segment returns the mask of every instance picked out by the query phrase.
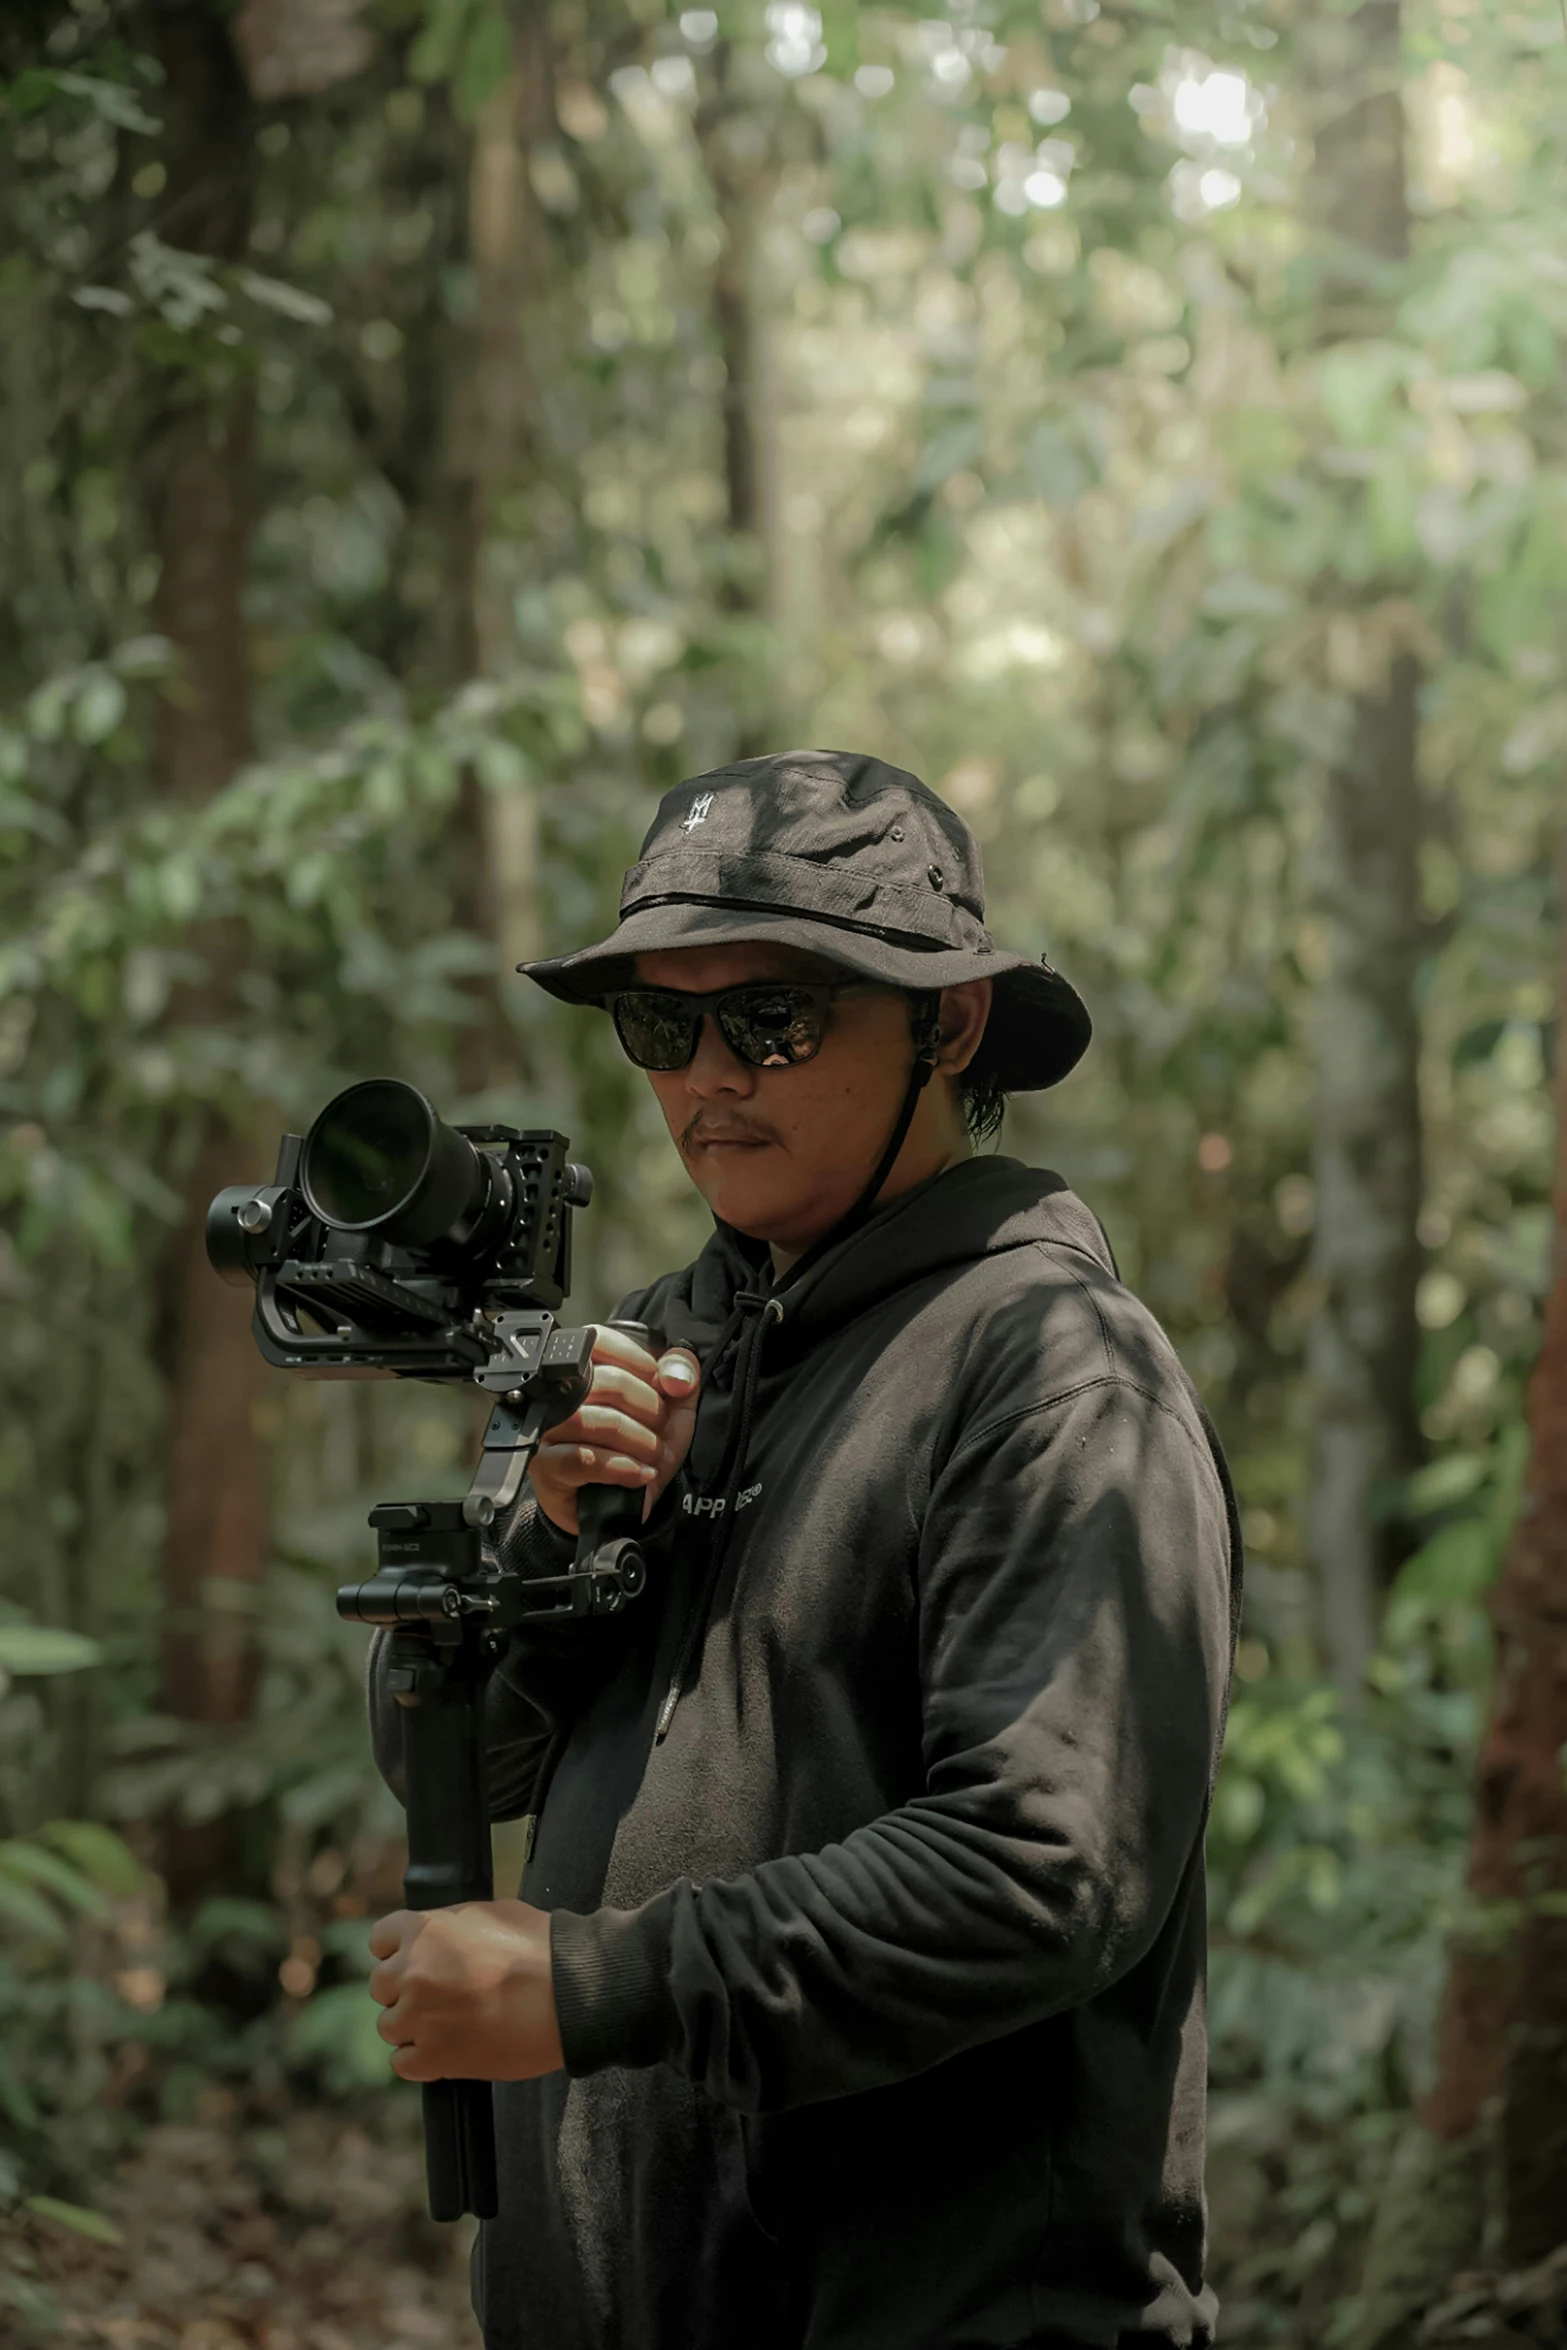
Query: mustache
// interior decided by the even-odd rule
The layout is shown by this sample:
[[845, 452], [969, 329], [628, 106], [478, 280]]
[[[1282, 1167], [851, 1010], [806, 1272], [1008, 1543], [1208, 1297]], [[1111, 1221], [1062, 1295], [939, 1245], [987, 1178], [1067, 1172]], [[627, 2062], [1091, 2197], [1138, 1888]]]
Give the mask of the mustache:
[[683, 1155], [688, 1155], [696, 1149], [713, 1142], [741, 1142], [772, 1143], [778, 1140], [774, 1130], [764, 1122], [736, 1116], [732, 1113], [721, 1115], [699, 1110], [689, 1121], [679, 1136], [678, 1147]]

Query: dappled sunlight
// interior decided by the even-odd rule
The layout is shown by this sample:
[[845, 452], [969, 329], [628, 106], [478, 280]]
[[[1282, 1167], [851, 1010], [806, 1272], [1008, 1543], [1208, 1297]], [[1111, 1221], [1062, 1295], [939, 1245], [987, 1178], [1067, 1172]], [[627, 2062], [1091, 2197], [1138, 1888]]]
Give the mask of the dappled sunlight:
[[[1551, 2340], [1565, 2328], [1551, 2108], [1563, 1904], [1560, 1069], [1554, 934], [1567, 744], [1562, 97], [1567, 57], [1559, 0], [1407, 0], [1316, 11], [1265, 0], [1198, 25], [1123, 0], [684, 6], [250, 0], [235, 12], [38, 1], [3, 12], [6, 370], [0, 387], [0, 2340], [109, 2350], [473, 2350], [458, 2256], [421, 2218], [414, 2108], [392, 2085], [365, 1989], [368, 1921], [397, 1904], [402, 1811], [374, 1769], [363, 1718], [363, 1628], [332, 1593], [372, 1556], [369, 1508], [404, 1493], [455, 1495], [480, 1445], [484, 1399], [420, 1381], [314, 1385], [268, 1370], [200, 1245], [204, 1203], [221, 1185], [266, 1183], [275, 1141], [354, 1077], [395, 1072], [450, 1118], [568, 1133], [596, 1194], [577, 1224], [574, 1318], [607, 1315], [712, 1231], [608, 1019], [545, 998], [513, 966], [602, 938], [660, 796], [766, 750], [834, 746], [908, 767], [943, 796], [932, 845], [984, 856], [989, 930], [1083, 992], [1095, 1039], [1081, 1066], [1010, 1103], [1002, 1146], [1100, 1218], [1150, 1320], [1127, 1306], [1116, 1381], [1064, 1367], [1086, 1344], [1082, 1283], [1064, 1266], [997, 1287], [986, 1344], [945, 1358], [926, 1299], [883, 1347], [849, 1330], [856, 1393], [898, 1430], [895, 1484], [917, 1513], [964, 1487], [966, 1516], [883, 1612], [833, 1579], [888, 1539], [787, 1325], [764, 1351], [765, 1474], [801, 1497], [813, 1559], [842, 1614], [724, 1582], [710, 1617], [714, 1655], [736, 1660], [747, 1754], [799, 1757], [768, 1827], [787, 1859], [870, 1832], [825, 1761], [859, 1727], [835, 1642], [894, 1662], [905, 1709], [888, 1735], [916, 1822], [884, 1868], [1057, 1853], [1036, 1933], [1054, 1955], [1102, 1930], [1117, 1947], [1091, 1988], [1134, 2050], [1153, 2045], [1131, 1918], [1141, 1873], [1197, 1832], [1164, 1797], [1190, 1758], [1155, 1735], [1199, 1664], [1173, 1568], [1139, 1620], [1136, 1497], [1169, 1455], [1207, 1456], [1149, 1397], [1192, 1382], [1233, 1469], [1250, 1558], [1227, 1754], [1209, 1835], [1212, 2265], [1230, 2350], [1376, 2350], [1392, 2341]], [[1051, 1443], [1112, 1464], [1086, 1521], [1039, 1526], [1037, 1618], [997, 1596], [1023, 1467]], [[681, 1876], [743, 1879], [731, 1784], [710, 1756], [684, 1785], [650, 1892]], [[769, 2177], [737, 2118], [704, 2138], [715, 2191], [774, 2252]], [[964, 1414], [994, 1432], [1015, 1390], [1075, 1399], [1050, 1426], [997, 1435], [995, 1475], [965, 1488]], [[496, 1750], [495, 1793], [517, 1810], [553, 1750], [537, 1707]], [[1019, 2132], [1054, 2091], [994, 2040], [996, 2113]], [[1048, 1749], [1022, 1833], [996, 1793], [1015, 1735]], [[1028, 2292], [961, 2338], [1017, 2340], [1038, 2329]], [[933, 2193], [928, 2140], [912, 2127], [898, 2194]], [[530, 1827], [507, 1831], [501, 1879], [518, 1884]]]

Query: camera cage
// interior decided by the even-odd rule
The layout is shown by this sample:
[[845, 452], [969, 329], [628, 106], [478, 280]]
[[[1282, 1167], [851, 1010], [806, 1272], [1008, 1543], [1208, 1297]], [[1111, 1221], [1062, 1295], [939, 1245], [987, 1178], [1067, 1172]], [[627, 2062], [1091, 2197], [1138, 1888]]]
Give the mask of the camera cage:
[[285, 1134], [271, 1184], [230, 1186], [213, 1201], [208, 1220], [208, 1256], [226, 1279], [255, 1281], [254, 1335], [263, 1357], [276, 1368], [324, 1373], [376, 1370], [421, 1379], [472, 1380], [494, 1353], [494, 1317], [516, 1308], [558, 1309], [570, 1289], [572, 1212], [592, 1195], [589, 1171], [567, 1159], [568, 1139], [558, 1131], [476, 1123], [451, 1130], [488, 1157], [510, 1192], [510, 1209], [493, 1247], [480, 1256], [439, 1244], [416, 1248], [373, 1231], [347, 1231], [314, 1212], [300, 1177], [304, 1137]]

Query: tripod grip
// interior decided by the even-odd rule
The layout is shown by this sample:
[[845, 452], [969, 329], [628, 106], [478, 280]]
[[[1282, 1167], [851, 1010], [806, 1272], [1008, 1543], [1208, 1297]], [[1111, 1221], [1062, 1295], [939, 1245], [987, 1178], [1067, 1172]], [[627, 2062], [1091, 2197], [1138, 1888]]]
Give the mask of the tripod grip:
[[441, 2080], [423, 2084], [422, 2097], [429, 2209], [435, 2221], [453, 2221], [468, 2213], [480, 2219], [494, 2219], [499, 2207], [491, 2084], [485, 2081]]

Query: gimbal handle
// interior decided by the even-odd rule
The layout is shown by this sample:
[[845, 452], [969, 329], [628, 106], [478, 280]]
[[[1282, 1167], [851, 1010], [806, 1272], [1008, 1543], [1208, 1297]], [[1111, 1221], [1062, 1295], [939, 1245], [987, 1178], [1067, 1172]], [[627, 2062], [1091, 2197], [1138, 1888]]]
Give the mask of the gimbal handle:
[[[408, 1854], [404, 1899], [416, 1911], [493, 1898], [485, 1729], [485, 1690], [509, 1629], [529, 1618], [615, 1613], [644, 1586], [645, 1570], [637, 1539], [645, 1499], [641, 1488], [587, 1487], [578, 1496], [579, 1537], [571, 1569], [564, 1575], [530, 1579], [498, 1572], [483, 1559], [482, 1532], [515, 1500], [541, 1435], [577, 1407], [590, 1382], [592, 1330], [557, 1330], [548, 1313], [498, 1317], [501, 1340], [479, 1381], [498, 1394], [481, 1460], [464, 1501], [380, 1504], [370, 1517], [380, 1542], [376, 1576], [337, 1592], [339, 1614], [394, 1631], [386, 1683], [403, 1711]], [[422, 2087], [429, 2207], [436, 2220], [496, 2216], [498, 2191], [491, 2083], [443, 2079]], [[612, 1324], [658, 1353], [662, 1341], [642, 1324]]]

